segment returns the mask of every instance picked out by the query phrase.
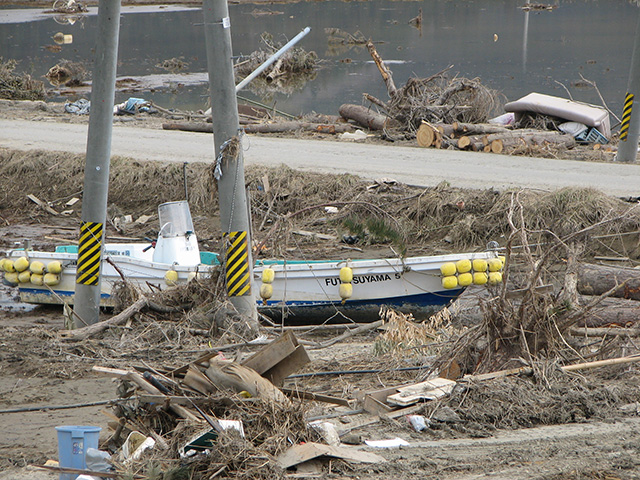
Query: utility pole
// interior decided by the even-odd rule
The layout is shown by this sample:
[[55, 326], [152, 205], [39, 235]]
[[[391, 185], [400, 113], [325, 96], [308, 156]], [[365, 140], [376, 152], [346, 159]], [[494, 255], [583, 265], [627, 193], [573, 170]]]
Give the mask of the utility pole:
[[253, 326], [257, 327], [257, 304], [251, 287], [253, 272], [253, 264], [251, 248], [250, 215], [245, 188], [242, 139], [239, 123], [232, 56], [232, 51], [229, 14], [227, 0], [203, 0], [203, 8], [214, 140], [214, 152], [216, 160], [215, 174], [218, 184], [220, 213], [225, 259], [225, 269], [227, 292], [230, 300], [239, 313], [253, 321]]
[[640, 98], [637, 97], [640, 95], [640, 9], [639, 9], [637, 26], [626, 95], [624, 101], [622, 119], [618, 149], [616, 160], [622, 162], [635, 162], [638, 150], [638, 142], [640, 135]]
[[96, 56], [93, 74], [90, 116], [89, 122], [81, 220], [74, 305], [75, 328], [99, 322], [99, 309], [101, 294], [101, 265], [107, 204], [115, 85], [121, 2], [117, 0], [99, 0]]

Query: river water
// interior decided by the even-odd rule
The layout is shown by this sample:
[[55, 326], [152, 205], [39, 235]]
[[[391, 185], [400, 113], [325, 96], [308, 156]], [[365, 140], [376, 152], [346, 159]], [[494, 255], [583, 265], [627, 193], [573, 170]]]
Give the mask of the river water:
[[[292, 114], [315, 112], [335, 114], [342, 103], [360, 103], [365, 92], [384, 100], [388, 98], [385, 86], [367, 50], [362, 46], [331, 48], [326, 29], [339, 29], [352, 35], [358, 32], [374, 41], [381, 56], [391, 68], [396, 84], [400, 87], [410, 76], [427, 77], [451, 65], [450, 74], [470, 78], [478, 77], [483, 84], [502, 93], [506, 100], [514, 100], [533, 91], [567, 97], [567, 88], [575, 100], [602, 104], [597, 91], [585, 84], [581, 77], [596, 83], [608, 107], [619, 117], [626, 89], [638, 15], [638, 6], [626, 0], [556, 0], [551, 11], [527, 12], [520, 8], [526, 0], [441, 0], [407, 1], [371, 0], [367, 1], [330, 1], [264, 5], [229, 5], [234, 55], [246, 55], [262, 47], [261, 35], [266, 32], [283, 44], [309, 25], [311, 32], [298, 45], [309, 51], [314, 50], [322, 61], [322, 67], [312, 79], [294, 91], [263, 96], [249, 90], [240, 93]], [[166, 59], [179, 58], [188, 64], [186, 71], [203, 73], [207, 71], [202, 11], [198, 8], [154, 7], [123, 7], [120, 34], [118, 76], [134, 76], [167, 73], [156, 65]], [[72, 23], [32, 9], [5, 8], [0, 9], [0, 57], [19, 60], [18, 70], [40, 77], [62, 59], [82, 62], [91, 70], [95, 52], [96, 8]], [[176, 80], [168, 88], [136, 94], [168, 108], [196, 110], [207, 107], [208, 93], [205, 85], [182, 85]], [[55, 45], [52, 38], [57, 32], [73, 35], [73, 42], [63, 45], [60, 52], [49, 51], [48, 46]], [[421, 29], [414, 27], [408, 22], [421, 11], [423, 18]], [[126, 99], [131, 94], [119, 93], [116, 102]]]

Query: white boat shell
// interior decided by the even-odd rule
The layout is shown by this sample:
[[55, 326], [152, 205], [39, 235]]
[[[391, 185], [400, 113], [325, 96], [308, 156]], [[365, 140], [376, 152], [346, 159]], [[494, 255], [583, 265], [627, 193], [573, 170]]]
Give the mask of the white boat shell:
[[[301, 323], [313, 318], [337, 317], [338, 321], [344, 317], [356, 320], [370, 319], [384, 304], [408, 313], [432, 313], [459, 296], [465, 288], [445, 289], [442, 285], [441, 264], [462, 259], [489, 259], [498, 256], [494, 251], [487, 252], [366, 260], [290, 262], [282, 261], [260, 261], [254, 266], [252, 287], [259, 310], [272, 318], [286, 317], [290, 323]], [[199, 264], [187, 266], [154, 262], [150, 253], [142, 252], [144, 245], [132, 244], [107, 244], [101, 272], [101, 306], [114, 306], [114, 299], [111, 295], [116, 285], [125, 279], [145, 292], [156, 291], [167, 287], [164, 277], [168, 270], [173, 269], [178, 273], [178, 283], [185, 283], [195, 273], [205, 274], [221, 266]], [[59, 284], [49, 287], [23, 283], [18, 285], [21, 300], [28, 303], [47, 304], [74, 303], [77, 253], [26, 251], [29, 261], [37, 260], [46, 264], [56, 259], [64, 265]], [[353, 270], [352, 296], [343, 301], [339, 293], [340, 286], [339, 271], [345, 265]], [[262, 270], [267, 267], [274, 269], [273, 296], [264, 302], [258, 295], [262, 281]], [[11, 259], [25, 255], [24, 249], [8, 252]]]

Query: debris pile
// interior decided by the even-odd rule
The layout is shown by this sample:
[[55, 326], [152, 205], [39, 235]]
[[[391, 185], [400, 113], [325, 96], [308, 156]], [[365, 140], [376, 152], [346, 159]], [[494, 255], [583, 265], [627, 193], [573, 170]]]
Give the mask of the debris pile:
[[[250, 88], [264, 95], [274, 91], [291, 93], [303, 87], [307, 82], [315, 77], [318, 62], [317, 53], [309, 52], [300, 47], [292, 47], [283, 54], [272, 66], [268, 68], [250, 84]], [[234, 65], [236, 79], [241, 80], [250, 74], [282, 48], [282, 45], [274, 41], [272, 35], [263, 32], [262, 41], [266, 48], [254, 52], [247, 57], [241, 58]]]
[[84, 81], [88, 77], [88, 73], [84, 66], [82, 63], [63, 60], [51, 67], [45, 76], [54, 87], [63, 86], [71, 87], [84, 85]]
[[43, 100], [45, 97], [44, 85], [42, 81], [34, 80], [29, 74], [17, 75], [13, 73], [17, 65], [16, 60], [5, 60], [0, 56], [0, 98], [14, 100]]

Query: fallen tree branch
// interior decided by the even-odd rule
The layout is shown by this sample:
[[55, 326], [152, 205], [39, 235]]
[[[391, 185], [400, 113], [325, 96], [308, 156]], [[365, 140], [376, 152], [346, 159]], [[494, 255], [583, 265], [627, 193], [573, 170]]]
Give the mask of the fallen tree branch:
[[60, 334], [65, 338], [72, 340], [84, 340], [96, 334], [105, 330], [110, 327], [124, 323], [135, 314], [148, 306], [150, 300], [146, 297], [141, 297], [130, 306], [117, 315], [107, 320], [93, 324], [77, 329], [70, 331], [66, 331]]
[[370, 324], [366, 324], [353, 329], [350, 329], [344, 332], [340, 335], [332, 339], [325, 342], [310, 343], [310, 347], [314, 349], [319, 349], [326, 348], [354, 335], [373, 330], [383, 325], [384, 321], [380, 320]]

